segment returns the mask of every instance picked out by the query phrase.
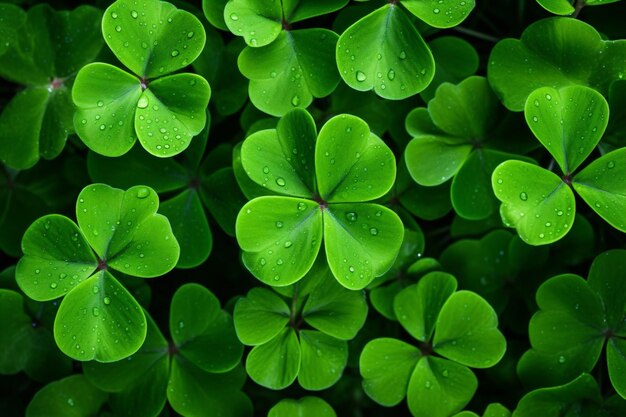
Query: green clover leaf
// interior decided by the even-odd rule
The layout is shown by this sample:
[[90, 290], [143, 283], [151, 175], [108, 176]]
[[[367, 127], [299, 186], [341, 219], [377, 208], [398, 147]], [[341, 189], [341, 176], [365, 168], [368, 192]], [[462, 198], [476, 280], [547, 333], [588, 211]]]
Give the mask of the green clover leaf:
[[102, 32], [106, 42], [116, 56], [133, 74], [108, 64], [94, 63], [83, 67], [78, 74], [72, 94], [72, 98], [78, 109], [74, 116], [74, 125], [78, 134], [89, 148], [105, 156], [121, 156], [131, 149], [137, 138], [149, 153], [163, 158], [178, 154], [187, 148], [192, 138], [201, 132], [206, 123], [206, 110], [211, 93], [210, 86], [202, 76], [186, 73], [170, 74], [190, 64], [199, 56], [205, 43], [206, 37], [204, 29], [197, 18], [188, 12], [178, 9], [169, 3], [157, 0], [143, 0], [140, 5], [130, 0], [118, 0], [105, 11], [102, 22]]
[[87, 381], [83, 375], [77, 374], [51, 383], [45, 386], [36, 393], [28, 405], [25, 415], [29, 417], [59, 416], [70, 416], [85, 417], [96, 414], [106, 401], [107, 397], [105, 393], [99, 390]]
[[317, 397], [308, 396], [297, 400], [287, 399], [283, 399], [269, 410], [268, 417], [289, 417], [297, 415], [303, 417], [336, 417], [336, 413], [328, 403], [322, 399]]
[[[311, 117], [304, 110], [294, 110], [280, 121], [277, 129], [257, 132], [246, 139], [241, 150], [242, 165], [251, 180], [271, 191], [282, 195], [258, 197], [246, 204], [239, 213], [236, 225], [236, 235], [243, 252], [243, 262], [258, 279], [270, 285], [283, 286], [296, 282], [304, 276], [313, 264], [323, 240], [329, 265], [337, 280], [348, 289], [361, 289], [392, 266], [402, 241], [403, 230], [402, 223], [395, 213], [383, 206], [366, 202], [382, 196], [391, 188], [395, 175], [395, 159], [389, 148], [376, 136], [370, 132], [367, 124], [357, 117], [345, 115], [334, 117], [323, 126], [316, 141], [316, 130]], [[355, 257], [352, 262], [346, 260]]]
[[30, 297], [38, 301], [46, 301], [66, 296], [61, 303], [54, 327], [55, 340], [64, 353], [75, 359], [84, 361], [94, 359], [105, 362], [115, 361], [130, 355], [139, 349], [145, 338], [145, 316], [136, 300], [111, 273], [109, 269], [140, 277], [156, 277], [174, 268], [179, 255], [179, 247], [166, 218], [156, 213], [158, 206], [157, 194], [148, 187], [138, 186], [124, 191], [101, 184], [87, 186], [80, 194], [76, 206], [78, 226], [69, 218], [58, 215], [44, 216], [33, 223], [26, 232], [22, 241], [23, 256], [17, 266], [16, 279], [22, 290]]

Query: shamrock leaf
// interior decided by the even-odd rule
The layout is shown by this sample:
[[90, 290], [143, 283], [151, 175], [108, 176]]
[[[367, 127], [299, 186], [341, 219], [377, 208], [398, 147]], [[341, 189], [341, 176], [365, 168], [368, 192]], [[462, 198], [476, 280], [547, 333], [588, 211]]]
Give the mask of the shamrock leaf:
[[36, 393], [28, 405], [25, 416], [30, 417], [40, 417], [49, 416], [53, 417], [70, 416], [86, 417], [97, 413], [106, 401], [106, 394], [89, 383], [84, 376], [79, 374], [70, 376], [66, 378], [51, 383], [45, 386]]
[[327, 266], [321, 259], [307, 277], [312, 282], [313, 288], [309, 290], [300, 282], [294, 284], [290, 304], [285, 299], [274, 292], [263, 288], [254, 288], [236, 303], [234, 313], [235, 329], [240, 340], [245, 344], [254, 346], [246, 360], [246, 369], [250, 377], [258, 384], [273, 389], [282, 389], [292, 384], [296, 378], [302, 387], [309, 390], [319, 390], [327, 388], [336, 383], [346, 365], [348, 356], [347, 340], [354, 338], [364, 323], [367, 312], [367, 305], [362, 293], [354, 292], [342, 287], [333, 279]]
[[489, 80], [495, 92], [507, 108], [513, 111], [522, 111], [530, 93], [539, 88], [549, 86], [557, 89], [570, 85], [582, 85], [591, 87], [606, 95], [612, 82], [623, 77], [624, 67], [623, 57], [626, 50], [626, 40], [605, 41], [593, 27], [577, 19], [563, 18], [556, 17], [541, 20], [527, 27], [520, 39], [503, 39], [493, 49], [489, 59], [488, 74]]
[[303, 417], [336, 417], [336, 413], [328, 403], [322, 399], [317, 397], [307, 396], [298, 400], [284, 399], [270, 409], [267, 417], [290, 417], [295, 415]]
[[[257, 132], [246, 139], [241, 151], [242, 164], [250, 179], [269, 190], [283, 195], [257, 197], [240, 209], [235, 231], [242, 251], [244, 264], [260, 280], [271, 285], [283, 286], [291, 284], [302, 278], [313, 265], [323, 239], [329, 265], [337, 280], [348, 289], [361, 289], [391, 267], [401, 244], [403, 231], [402, 223], [396, 214], [383, 206], [366, 202], [382, 196], [391, 188], [395, 174], [395, 160], [389, 148], [376, 136], [370, 132], [367, 124], [357, 117], [345, 115], [334, 117], [326, 123], [315, 140], [315, 127], [310, 116], [304, 110], [294, 110], [282, 119], [277, 129]], [[356, 255], [354, 262], [347, 263], [347, 256]], [[315, 148], [314, 162], [310, 151]], [[315, 178], [310, 174], [313, 163]]]
[[0, 161], [15, 169], [25, 169], [34, 166], [41, 158], [52, 159], [58, 156], [64, 148], [67, 137], [74, 131], [72, 119], [75, 110], [70, 98], [72, 81], [78, 69], [92, 61], [101, 49], [102, 39], [97, 35], [101, 12], [90, 6], [82, 6], [72, 11], [55, 12], [47, 3], [32, 7], [27, 13], [4, 4], [0, 14], [7, 19], [8, 25], [1, 21], [0, 38], [4, 53], [0, 53], [0, 76], [13, 82], [28, 86], [10, 100], [0, 115]]
[[[102, 32], [108, 45], [116, 56], [133, 74], [108, 64], [94, 63], [83, 67], [78, 74], [72, 94], [72, 98], [78, 109], [74, 116], [74, 125], [78, 134], [89, 148], [105, 156], [121, 156], [131, 149], [137, 138], [148, 152], [159, 157], [168, 157], [178, 154], [187, 148], [192, 138], [202, 130], [206, 123], [206, 110], [211, 92], [209, 85], [203, 77], [188, 73], [170, 74], [189, 64], [198, 57], [205, 43], [206, 35], [201, 23], [192, 14], [178, 9], [169, 3], [157, 0], [144, 0], [140, 7], [132, 0], [118, 0], [105, 11], [102, 23]], [[147, 32], [143, 27], [151, 27]]]
[[417, 284], [407, 287], [397, 295], [394, 304], [395, 313], [405, 330], [419, 341], [419, 349], [396, 339], [382, 338], [372, 340], [365, 347], [360, 358], [360, 367], [365, 391], [373, 399], [382, 405], [391, 406], [399, 403], [406, 395], [409, 408], [414, 416], [448, 416], [459, 411], [469, 402], [477, 388], [477, 379], [468, 367], [487, 368], [497, 363], [504, 354], [506, 344], [503, 336], [497, 329], [497, 316], [489, 304], [479, 296], [469, 291], [456, 291], [456, 280], [450, 275], [438, 272], [431, 272], [423, 277]]
[[58, 215], [44, 216], [33, 223], [25, 233], [22, 244], [24, 254], [17, 266], [16, 280], [26, 294], [39, 302], [66, 296], [61, 303], [54, 327], [55, 340], [64, 353], [77, 360], [94, 359], [105, 362], [118, 360], [135, 352], [142, 344], [146, 334], [145, 317], [136, 300], [111, 273], [109, 269], [140, 277], [156, 277], [174, 268], [179, 255], [179, 248], [166, 218], [157, 214], [158, 198], [152, 189], [142, 186], [134, 187], [125, 192], [102, 184], [96, 184], [85, 188], [80, 194], [76, 208], [78, 226], [69, 218]]
[[110, 394], [109, 404], [117, 416], [151, 416], [159, 414], [168, 400], [174, 410], [184, 416], [202, 416], [208, 410], [230, 416], [241, 417], [251, 415], [251, 405], [247, 397], [240, 392], [245, 376], [237, 365], [244, 350], [236, 337], [230, 315], [221, 309], [220, 303], [212, 293], [198, 284], [185, 284], [177, 290], [172, 300], [169, 321], [169, 330], [173, 340], [169, 345], [152, 318], [147, 314], [147, 335], [144, 344], [135, 354], [121, 361], [109, 363], [88, 362], [84, 364], [85, 375], [91, 383]]

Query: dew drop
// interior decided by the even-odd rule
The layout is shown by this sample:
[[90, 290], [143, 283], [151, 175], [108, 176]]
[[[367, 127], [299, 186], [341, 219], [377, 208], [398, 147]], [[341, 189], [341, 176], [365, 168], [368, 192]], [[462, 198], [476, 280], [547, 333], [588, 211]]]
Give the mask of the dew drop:
[[131, 10], [131, 17], [135, 19], [138, 17], [138, 12], [133, 10], [132, 12]]
[[300, 103], [300, 99], [298, 95], [294, 95], [291, 100], [291, 104], [295, 107], [297, 107]]
[[356, 74], [356, 78], [358, 82], [362, 82], [366, 80], [366, 75], [361, 71], [357, 71]]
[[613, 161], [609, 161], [607, 164], [607, 168], [609, 169], [613, 169], [615, 166], [615, 162]]
[[178, 50], [174, 50], [171, 52], [171, 56], [174, 57], [175, 57], [179, 55], [179, 51]]
[[522, 201], [526, 201], [528, 200], [528, 196], [526, 192], [521, 192], [519, 196]]
[[52, 282], [51, 284], [50, 282], [50, 287], [51, 289], [55, 289], [57, 288], [57, 284], [56, 282]]
[[99, 308], [95, 307], [93, 307], [92, 312], [95, 317], [98, 317], [100, 314], [100, 312]]
[[276, 224], [276, 228], [280, 228], [279, 229], [283, 227], [283, 222], [281, 221], [276, 221], [275, 226]]
[[122, 29], [121, 26], [119, 26], [119, 25], [115, 27], [116, 32], [121, 32]]
[[143, 199], [149, 196], [150, 192], [150, 190], [149, 189], [145, 187], [142, 187], [138, 189], [136, 193], [136, 197], [140, 199]]
[[351, 222], [355, 222], [358, 218], [358, 216], [356, 212], [347, 212], [345, 216], [347, 220]]
[[284, 178], [280, 177], [277, 178], [276, 179], [276, 184], [281, 187], [283, 187], [287, 184]]
[[395, 71], [392, 69], [389, 70], [387, 75], [389, 80], [394, 80], [395, 78]]
[[373, 236], [377, 236], [378, 234], [378, 229], [373, 227], [371, 228], [370, 229], [370, 234]]
[[235, 13], [231, 13], [230, 15], [230, 19], [234, 21], [238, 21], [239, 19], [238, 15]]
[[399, 57], [401, 60], [405, 60], [407, 57], [407, 55], [405, 51], [401, 51]]
[[563, 356], [559, 356], [559, 360], [558, 358], [559, 363], [561, 363], [562, 364], [566, 362], [566, 358]]
[[293, 244], [291, 241], [287, 241], [284, 243], [284, 247], [286, 248], [290, 248]]
[[111, 301], [110, 297], [106, 296], [107, 297], [104, 297], [103, 301], [105, 305], [110, 305]]
[[148, 98], [145, 96], [141, 96], [137, 104], [137, 107], [143, 109], [148, 107], [149, 103]]
[[111, 16], [113, 19], [117, 19], [118, 18], [118, 14], [116, 12], [112, 12], [111, 15]]
[[307, 208], [307, 204], [302, 202], [299, 202], [297, 205], [298, 212], [299, 211], [305, 211]]

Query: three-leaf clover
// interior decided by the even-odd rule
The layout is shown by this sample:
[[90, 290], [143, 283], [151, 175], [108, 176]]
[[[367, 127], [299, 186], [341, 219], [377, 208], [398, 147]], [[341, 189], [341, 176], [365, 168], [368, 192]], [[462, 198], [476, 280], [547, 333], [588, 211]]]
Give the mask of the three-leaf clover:
[[504, 355], [506, 344], [504, 337], [497, 328], [498, 320], [493, 308], [481, 297], [470, 291], [456, 291], [457, 283], [453, 276], [440, 272], [431, 272], [422, 278], [417, 284], [409, 286], [397, 295], [394, 304], [395, 313], [402, 327], [418, 341], [419, 348], [393, 338], [380, 338], [370, 341], [362, 351], [360, 359], [360, 372], [364, 379], [363, 386], [366, 392], [372, 399], [385, 406], [395, 406], [406, 396], [411, 413], [416, 417], [446, 417], [461, 410], [471, 399], [477, 388], [477, 378], [468, 367], [487, 368], [496, 364]]
[[626, 309], [626, 287], [624, 279], [626, 275], [626, 250], [611, 250], [596, 257], [590, 269], [587, 281], [574, 274], [559, 275], [548, 280], [539, 288], [536, 295], [539, 311], [532, 317], [529, 327], [530, 340], [533, 349], [526, 353], [519, 363], [520, 372], [525, 373], [539, 371], [550, 375], [547, 381], [555, 384], [567, 382], [582, 372], [590, 372], [599, 360], [606, 341], [606, 358], [609, 377], [613, 386], [619, 395], [626, 398], [626, 378], [623, 371], [626, 367], [626, 324], [623, 319]]
[[429, 101], [427, 109], [421, 108], [415, 109], [407, 118], [407, 127], [414, 138], [407, 146], [405, 152], [406, 165], [411, 176], [419, 185], [431, 187], [440, 185], [453, 178], [450, 189], [450, 194], [452, 205], [457, 213], [464, 218], [477, 220], [486, 218], [497, 209], [497, 202], [491, 190], [491, 176], [494, 168], [502, 162], [519, 156], [501, 151], [506, 145], [503, 140], [502, 126], [496, 123], [501, 119], [501, 106], [484, 77], [471, 76], [457, 85], [444, 83], [438, 88], [434, 98]]
[[497, 198], [502, 202], [500, 213], [505, 224], [516, 228], [521, 238], [529, 244], [538, 245], [552, 243], [562, 238], [571, 228], [575, 211], [575, 199], [573, 189], [599, 215], [619, 231], [626, 231], [626, 220], [625, 201], [626, 186], [623, 180], [626, 169], [626, 147], [608, 153], [595, 160], [574, 175], [575, 171], [589, 156], [600, 140], [607, 125], [609, 109], [606, 100], [595, 90], [582, 86], [569, 86], [558, 90], [548, 87], [538, 89], [529, 96], [525, 108], [525, 115], [528, 124], [537, 138], [553, 157], [563, 173], [562, 178], [552, 172], [532, 164], [520, 161], [505, 161], [493, 171], [492, 186]]
[[351, 87], [360, 91], [374, 90], [379, 96], [389, 99], [402, 99], [423, 91], [433, 79], [435, 72], [435, 63], [431, 52], [411, 20], [399, 5], [404, 6], [410, 13], [434, 27], [447, 28], [457, 25], [466, 18], [475, 5], [474, 0], [457, 1], [447, 0], [400, 0], [392, 1], [357, 21], [342, 33], [337, 44], [336, 58], [341, 77]]
[[197, 284], [185, 284], [176, 291], [172, 300], [169, 318], [169, 332], [173, 341], [168, 342], [151, 317], [147, 315], [147, 335], [144, 344], [135, 354], [123, 360], [112, 363], [89, 362], [84, 364], [85, 375], [90, 382], [110, 395], [109, 403], [116, 416], [138, 417], [159, 415], [167, 400], [176, 412], [186, 417], [200, 417], [208, 415], [222, 415], [232, 417], [243, 417], [252, 415], [252, 406], [248, 398], [240, 390], [245, 380], [245, 372], [238, 366], [244, 350], [236, 336], [231, 315], [221, 308], [219, 300], [207, 289]]
[[79, 136], [89, 148], [105, 156], [120, 156], [129, 151], [138, 138], [142, 146], [151, 154], [161, 157], [173, 156], [185, 150], [192, 139], [204, 128], [206, 121], [206, 111], [211, 91], [208, 82], [199, 75], [188, 73], [171, 74], [187, 66], [198, 57], [205, 44], [205, 31], [200, 21], [190, 13], [179, 9], [169, 3], [157, 0], [142, 0], [139, 4], [133, 0], [118, 0], [105, 11], [102, 21], [102, 33], [107, 44], [115, 55], [133, 74], [109, 64], [95, 63], [83, 67], [78, 74], [72, 92], [72, 98], [78, 109], [74, 116], [74, 125]]
[[591, 26], [577, 19], [554, 17], [538, 21], [527, 27], [520, 39], [504, 39], [494, 46], [489, 59], [488, 78], [495, 92], [507, 108], [514, 111], [522, 111], [529, 95], [536, 89], [548, 86], [558, 88], [574, 85], [583, 85], [591, 87], [606, 95], [612, 82], [623, 78], [626, 74], [626, 40], [611, 41], [602, 39], [601, 35]]
[[259, 109], [271, 115], [282, 116], [295, 107], [307, 108], [314, 98], [325, 97], [333, 91], [339, 82], [339, 78], [334, 60], [334, 51], [338, 36], [331, 30], [318, 28], [291, 30], [291, 24], [313, 17], [330, 13], [344, 6], [348, 0], [329, 0], [322, 2], [315, 0], [293, 0], [287, 1], [269, 0], [229, 0], [224, 9], [224, 19], [229, 29], [233, 34], [243, 37], [248, 46], [241, 53], [238, 61], [239, 69], [243, 75], [250, 79], [249, 94], [251, 102]]
[[[273, 389], [282, 389], [292, 384], [296, 377], [301, 386], [308, 390], [320, 390], [330, 387], [338, 381], [348, 361], [348, 340], [353, 339], [364, 323], [368, 310], [363, 292], [355, 292], [342, 287], [333, 279], [323, 260], [318, 262], [306, 280], [301, 281], [286, 289], [281, 289], [281, 293], [288, 297], [289, 301], [269, 289], [255, 288], [237, 302], [234, 312], [234, 321], [238, 337], [246, 345], [254, 346], [246, 359], [246, 368], [249, 375], [257, 384]], [[311, 328], [301, 328], [305, 324]]]
[[85, 188], [79, 195], [76, 207], [77, 224], [65, 216], [53, 214], [37, 219], [25, 232], [22, 242], [23, 256], [17, 265], [16, 280], [26, 295], [37, 301], [49, 301], [65, 296], [60, 305], [54, 324], [54, 337], [61, 351], [74, 359], [84, 361], [93, 359], [104, 362], [116, 361], [132, 354], [142, 345], [146, 334], [146, 318], [137, 301], [113, 275], [112, 271], [144, 278], [159, 276], [171, 270], [177, 263], [180, 248], [165, 217], [156, 213], [158, 206], [158, 197], [151, 188], [138, 186], [125, 191], [102, 184], [95, 184]]
[[99, 34], [100, 10], [90, 6], [81, 6], [72, 11], [56, 11], [46, 4], [41, 4], [31, 8], [26, 14], [21, 8], [8, 4], [1, 4], [0, 12], [0, 77], [25, 86], [6, 106], [0, 115], [0, 161], [15, 169], [25, 169], [34, 166], [41, 158], [52, 159], [58, 156], [64, 148], [68, 135], [74, 132], [73, 122], [74, 108], [70, 95], [73, 78], [82, 66], [93, 61], [102, 47], [102, 40]]
[[325, 123], [318, 135], [312, 118], [305, 110], [295, 109], [281, 119], [276, 129], [260, 131], [250, 136], [244, 141], [241, 151], [241, 159], [248, 176], [256, 183], [279, 195], [258, 197], [247, 203], [239, 213], [236, 225], [236, 235], [243, 252], [243, 262], [255, 277], [270, 285], [281, 286], [292, 284], [304, 276], [311, 267], [317, 256], [323, 240], [330, 269], [341, 284], [349, 289], [361, 289], [392, 266], [402, 242], [404, 228], [398, 216], [387, 207], [367, 202], [383, 196], [392, 186], [396, 172], [394, 155], [381, 139], [374, 135], [364, 121], [352, 115], [339, 115]]

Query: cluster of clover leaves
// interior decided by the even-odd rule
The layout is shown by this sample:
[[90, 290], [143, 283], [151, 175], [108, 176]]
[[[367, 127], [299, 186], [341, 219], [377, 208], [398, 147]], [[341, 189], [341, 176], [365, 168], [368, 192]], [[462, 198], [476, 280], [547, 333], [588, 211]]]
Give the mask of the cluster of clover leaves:
[[[613, 40], [576, 18], [581, 9], [619, 0], [537, 0], [537, 9], [563, 16], [540, 19], [526, 27], [519, 39], [499, 39], [459, 26], [479, 5], [475, 0], [202, 0], [202, 11], [183, 1], [117, 0], [102, 10], [89, 4], [64, 12], [42, 3], [28, 9], [0, 2], [0, 77], [11, 82], [0, 116], [0, 251], [20, 260], [0, 273], [0, 375], [26, 374], [31, 395], [25, 416], [112, 416], [153, 417], [165, 415], [249, 417], [266, 408], [268, 417], [334, 417], [339, 413], [378, 415], [394, 405], [416, 417], [478, 417], [472, 410], [484, 409], [483, 417], [626, 416], [626, 252], [620, 232], [626, 232], [626, 40]], [[484, 63], [476, 47], [446, 30], [496, 42]], [[205, 268], [226, 246], [234, 247], [240, 259], [219, 259], [226, 272]], [[235, 292], [222, 299], [203, 286], [207, 279], [226, 282]], [[168, 274], [177, 287], [145, 281]]]

